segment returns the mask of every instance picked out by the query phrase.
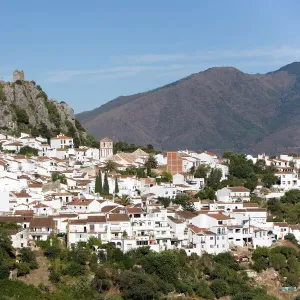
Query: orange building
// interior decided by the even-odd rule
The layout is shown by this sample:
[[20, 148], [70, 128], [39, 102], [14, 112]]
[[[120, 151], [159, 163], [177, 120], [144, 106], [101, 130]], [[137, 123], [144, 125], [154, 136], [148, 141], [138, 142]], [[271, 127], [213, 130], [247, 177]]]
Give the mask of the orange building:
[[182, 157], [177, 153], [179, 152], [167, 152], [167, 171], [171, 173], [173, 175], [178, 173], [182, 173], [183, 169]]

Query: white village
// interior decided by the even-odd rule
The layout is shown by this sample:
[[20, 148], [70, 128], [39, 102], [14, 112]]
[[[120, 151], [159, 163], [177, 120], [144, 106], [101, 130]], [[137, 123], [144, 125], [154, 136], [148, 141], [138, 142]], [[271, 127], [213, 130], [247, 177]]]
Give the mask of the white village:
[[[212, 173], [217, 170], [220, 175], [219, 181], [226, 181], [229, 175], [229, 158], [221, 158], [211, 152], [198, 153], [186, 150], [154, 154], [150, 154], [139, 148], [132, 153], [114, 152], [113, 140], [106, 138], [100, 139], [99, 148], [80, 147], [75, 149], [72, 136], [58, 135], [48, 140], [41, 137], [33, 137], [23, 132], [19, 137], [0, 134], [1, 149], [0, 160], [0, 222], [13, 222], [19, 224], [19, 229], [11, 234], [14, 248], [34, 247], [36, 241], [46, 240], [54, 236], [65, 237], [67, 246], [70, 247], [80, 242], [86, 242], [92, 237], [99, 239], [102, 244], [111, 243], [124, 252], [140, 247], [148, 246], [155, 252], [173, 249], [182, 249], [189, 256], [195, 253], [200, 256], [204, 253], [215, 254], [232, 250], [238, 247], [255, 249], [262, 246], [269, 247], [278, 240], [283, 240], [287, 234], [292, 233], [300, 242], [300, 225], [289, 224], [283, 220], [279, 222], [264, 208], [250, 199], [258, 194], [264, 202], [272, 198], [278, 199], [290, 190], [300, 188], [300, 179], [298, 175], [300, 167], [300, 157], [286, 155], [270, 158], [266, 155], [246, 156], [247, 161], [254, 164], [262, 162], [265, 167], [272, 166], [275, 170], [276, 182], [266, 189], [261, 181], [251, 190], [243, 186], [225, 186], [214, 191], [213, 197], [198, 196], [206, 189]], [[22, 149], [34, 149], [38, 155], [22, 155]], [[206, 168], [207, 176], [199, 177], [196, 172], [199, 167]], [[180, 199], [187, 199], [184, 204], [180, 204]], [[137, 170], [142, 170], [143, 175], [138, 174]]]

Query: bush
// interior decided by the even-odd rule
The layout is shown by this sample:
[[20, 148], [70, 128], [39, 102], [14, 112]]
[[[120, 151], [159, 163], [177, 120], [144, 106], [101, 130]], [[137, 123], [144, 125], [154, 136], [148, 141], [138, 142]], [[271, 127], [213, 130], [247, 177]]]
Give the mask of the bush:
[[290, 272], [287, 276], [286, 282], [287, 284], [288, 285], [297, 287], [299, 283], [299, 275], [291, 273]]
[[208, 285], [203, 281], [201, 281], [197, 284], [196, 289], [196, 294], [200, 297], [207, 299], [214, 299], [215, 297], [214, 293], [212, 291]]
[[29, 264], [25, 262], [22, 262], [18, 264], [17, 273], [18, 278], [20, 276], [25, 276], [30, 273], [30, 269]]
[[275, 270], [279, 271], [284, 268], [286, 267], [286, 259], [284, 255], [280, 253], [275, 253], [270, 255], [269, 260], [271, 266], [274, 267]]
[[0, 279], [5, 279], [9, 278], [9, 274], [10, 274], [9, 268], [8, 266], [3, 264], [4, 265], [0, 265]]
[[224, 297], [222, 296], [227, 296], [229, 294], [230, 288], [228, 284], [225, 280], [219, 279], [217, 279], [213, 281], [211, 285], [211, 289], [214, 293], [217, 298]]
[[260, 272], [268, 268], [268, 260], [266, 259], [267, 258], [261, 257], [257, 259], [252, 266], [252, 267], [255, 271]]
[[69, 263], [67, 267], [64, 271], [64, 275], [69, 275], [73, 277], [79, 276], [84, 274], [85, 273], [85, 269], [84, 266], [83, 266], [78, 263], [73, 261]]
[[38, 267], [37, 261], [36, 260], [36, 256], [34, 252], [29, 248], [27, 247], [25, 247], [20, 249], [20, 258], [22, 262], [27, 263], [31, 270], [32, 269], [37, 269]]

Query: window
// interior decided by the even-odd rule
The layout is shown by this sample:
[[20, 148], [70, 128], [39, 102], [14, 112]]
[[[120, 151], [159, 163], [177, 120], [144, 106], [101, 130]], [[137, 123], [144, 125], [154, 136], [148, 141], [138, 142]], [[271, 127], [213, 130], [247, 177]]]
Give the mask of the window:
[[222, 247], [225, 248], [225, 245], [223, 243]]
[[24, 246], [22, 242], [21, 244], [21, 248], [25, 247]]
[[213, 248], [213, 245], [210, 245], [210, 248]]
[[217, 237], [217, 240], [219, 240], [219, 237]]
[[23, 239], [23, 234], [22, 235], [21, 233], [20, 238]]
[[222, 236], [222, 239], [225, 240], [225, 236]]
[[213, 240], [213, 237], [210, 237], [210, 240]]

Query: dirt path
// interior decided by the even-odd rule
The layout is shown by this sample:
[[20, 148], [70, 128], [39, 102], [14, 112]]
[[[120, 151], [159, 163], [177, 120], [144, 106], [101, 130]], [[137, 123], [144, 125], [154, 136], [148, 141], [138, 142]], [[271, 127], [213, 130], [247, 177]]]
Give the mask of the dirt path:
[[49, 273], [48, 269], [49, 267], [49, 263], [45, 257], [40, 252], [36, 252], [37, 257], [37, 261], [39, 265], [39, 268], [35, 270], [31, 270], [30, 274], [29, 274], [25, 277], [21, 277], [17, 278], [28, 284], [32, 284], [37, 287], [41, 282], [51, 290], [54, 290], [55, 288], [49, 280]]

